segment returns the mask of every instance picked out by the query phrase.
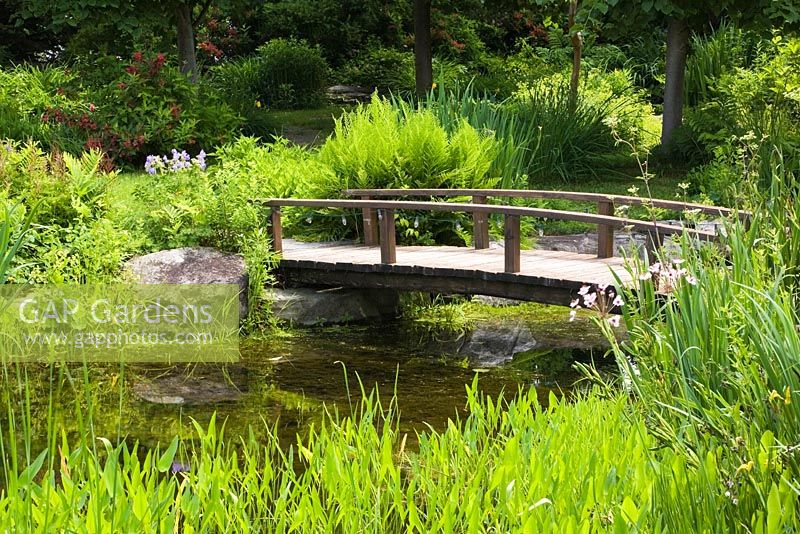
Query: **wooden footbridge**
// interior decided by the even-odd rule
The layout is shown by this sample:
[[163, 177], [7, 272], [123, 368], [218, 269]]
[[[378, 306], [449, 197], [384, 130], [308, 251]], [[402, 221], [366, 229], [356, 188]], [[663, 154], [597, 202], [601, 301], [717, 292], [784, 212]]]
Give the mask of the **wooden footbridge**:
[[[716, 234], [679, 226], [614, 216], [616, 205], [645, 205], [677, 211], [689, 210], [720, 217], [735, 216], [746, 218], [749, 214], [719, 207], [673, 201], [577, 192], [480, 189], [387, 189], [383, 190], [345, 190], [342, 199], [268, 199], [260, 202], [271, 209], [270, 228], [274, 250], [282, 255], [277, 274], [289, 283], [335, 287], [381, 288], [463, 294], [478, 294], [565, 305], [583, 284], [616, 284], [615, 276], [625, 283], [631, 281], [621, 258], [614, 255], [614, 230], [620, 228], [633, 229], [645, 232], [654, 248], [664, 236], [687, 232], [703, 242], [716, 240]], [[281, 207], [360, 209], [362, 214], [363, 244], [339, 242], [310, 244], [282, 239]], [[446, 246], [396, 246], [395, 214], [398, 210], [472, 213], [474, 248]], [[596, 255], [540, 250], [521, 250], [520, 221], [522, 217], [582, 222], [597, 225], [598, 247]], [[596, 205], [596, 213], [547, 209], [488, 203], [492, 199], [557, 199], [590, 203]], [[489, 242], [489, 218], [492, 214], [502, 216], [504, 223], [504, 242]]]

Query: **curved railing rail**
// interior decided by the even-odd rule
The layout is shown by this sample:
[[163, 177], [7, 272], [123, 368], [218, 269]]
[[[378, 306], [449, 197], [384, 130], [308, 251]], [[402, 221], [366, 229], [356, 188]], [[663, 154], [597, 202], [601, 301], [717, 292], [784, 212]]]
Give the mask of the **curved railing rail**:
[[[281, 207], [291, 207], [361, 209], [364, 217], [365, 243], [370, 246], [380, 245], [382, 263], [396, 263], [396, 242], [394, 214], [396, 210], [440, 211], [472, 213], [475, 221], [475, 247], [480, 249], [489, 247], [488, 216], [494, 214], [503, 215], [505, 220], [504, 234], [505, 242], [505, 271], [513, 273], [520, 272], [520, 218], [525, 216], [596, 224], [604, 233], [599, 232], [598, 245], [598, 257], [605, 258], [613, 256], [613, 227], [620, 226], [643, 230], [656, 236], [688, 232], [700, 240], [712, 241], [717, 238], [716, 234], [679, 226], [613, 216], [613, 207], [601, 206], [601, 213], [595, 214], [563, 210], [544, 209], [505, 205], [484, 204], [487, 190], [468, 190], [482, 192], [474, 203], [359, 199], [266, 199], [258, 201], [271, 209], [270, 219], [274, 251], [281, 252], [282, 246]], [[378, 235], [372, 235], [374, 229]], [[607, 199], [600, 202], [611, 202]]]
[[[575, 201], [597, 204], [597, 214], [613, 216], [616, 206], [649, 206], [677, 211], [692, 211], [709, 215], [727, 217], [735, 215], [745, 222], [752, 216], [749, 212], [733, 210], [729, 208], [672, 200], [652, 199], [632, 196], [566, 191], [503, 189], [438, 189], [347, 189], [342, 191], [343, 195], [349, 197], [358, 197], [363, 200], [394, 197], [406, 198], [411, 197], [438, 197], [442, 198], [471, 197], [474, 204], [484, 204], [491, 198], [546, 199]], [[614, 239], [614, 225], [598, 224], [598, 257], [613, 257]], [[476, 213], [474, 217], [474, 240], [477, 249], [489, 247], [488, 222], [482, 214]], [[377, 226], [374, 221], [375, 214], [367, 210], [363, 213], [365, 233], [365, 244], [373, 246], [377, 245]]]

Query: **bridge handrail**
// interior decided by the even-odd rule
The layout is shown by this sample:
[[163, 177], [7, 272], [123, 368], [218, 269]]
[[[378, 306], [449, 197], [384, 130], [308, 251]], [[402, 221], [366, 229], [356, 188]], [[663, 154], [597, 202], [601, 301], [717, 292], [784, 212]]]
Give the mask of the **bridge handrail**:
[[625, 226], [655, 233], [656, 242], [659, 235], [668, 235], [687, 232], [704, 241], [717, 240], [716, 234], [679, 226], [613, 216], [613, 209], [607, 213], [593, 214], [581, 212], [491, 204], [418, 201], [335, 199], [276, 199], [255, 200], [271, 208], [271, 229], [273, 240], [273, 249], [278, 252], [282, 251], [281, 207], [346, 208], [361, 209], [364, 217], [365, 237], [371, 233], [371, 229], [379, 230], [380, 238], [365, 244], [373, 246], [380, 242], [382, 263], [396, 263], [396, 242], [394, 212], [400, 209], [472, 213], [476, 223], [475, 249], [488, 248], [488, 214], [500, 214], [505, 216], [505, 252], [507, 272], [519, 272], [520, 250], [520, 217], [524, 216], [581, 222], [598, 225], [598, 257], [605, 258], [613, 256], [613, 226]]
[[749, 212], [718, 206], [673, 200], [654, 199], [623, 195], [552, 190], [500, 189], [398, 189], [346, 189], [342, 191], [343, 196], [367, 198], [404, 197], [460, 197], [465, 196], [490, 198], [550, 199], [597, 203], [607, 201], [622, 205], [642, 205], [678, 211], [695, 211], [710, 215], [729, 216], [735, 214], [743, 220], [748, 219], [752, 216]]

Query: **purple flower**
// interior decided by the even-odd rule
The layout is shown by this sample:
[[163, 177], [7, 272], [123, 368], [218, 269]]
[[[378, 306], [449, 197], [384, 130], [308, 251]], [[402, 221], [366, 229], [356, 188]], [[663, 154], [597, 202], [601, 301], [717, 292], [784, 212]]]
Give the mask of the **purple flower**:
[[207, 155], [204, 150], [201, 150], [194, 161], [194, 162], [203, 172], [206, 168], [206, 162], [205, 160]]
[[144, 168], [149, 174], [154, 175], [163, 167], [161, 160], [158, 156], [152, 155], [147, 156]]

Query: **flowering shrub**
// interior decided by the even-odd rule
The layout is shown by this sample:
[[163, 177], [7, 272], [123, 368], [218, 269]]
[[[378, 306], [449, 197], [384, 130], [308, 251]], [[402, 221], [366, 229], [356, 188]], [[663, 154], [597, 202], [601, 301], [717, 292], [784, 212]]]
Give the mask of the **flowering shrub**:
[[197, 46], [202, 56], [207, 62], [212, 63], [243, 53], [245, 49], [246, 40], [240, 30], [233, 21], [223, 16], [219, 9], [212, 7], [207, 22], [198, 29], [196, 36]]
[[170, 65], [166, 55], [135, 52], [128, 62], [111, 56], [99, 57], [89, 65], [77, 64], [74, 69], [15, 69], [14, 76], [0, 75], [14, 82], [11, 87], [13, 94], [0, 88], [0, 107], [1, 115], [13, 114], [15, 127], [8, 132], [15, 138], [32, 138], [46, 148], [56, 148], [71, 152], [98, 149], [107, 155], [106, 165], [140, 163], [146, 154], [164, 152], [175, 146], [207, 148], [226, 142], [239, 127], [241, 120], [208, 86], [193, 84], [176, 68]]

